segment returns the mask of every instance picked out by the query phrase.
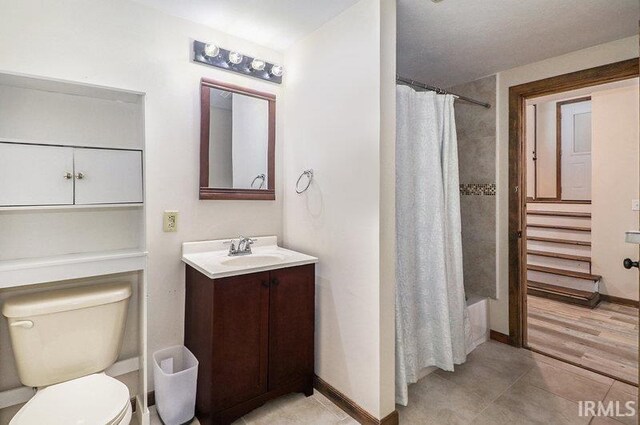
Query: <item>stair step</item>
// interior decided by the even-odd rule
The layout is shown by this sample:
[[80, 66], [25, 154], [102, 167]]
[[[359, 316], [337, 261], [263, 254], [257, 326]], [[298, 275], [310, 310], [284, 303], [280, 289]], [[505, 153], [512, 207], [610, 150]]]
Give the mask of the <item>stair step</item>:
[[527, 236], [527, 240], [543, 242], [555, 243], [564, 244], [584, 246], [591, 246], [591, 242], [583, 241], [570, 240], [564, 239], [551, 238], [532, 236]]
[[526, 227], [535, 228], [549, 229], [558, 230], [563, 230], [583, 232], [591, 232], [591, 227], [571, 226], [556, 225], [542, 224], [536, 224], [528, 223]]
[[579, 272], [560, 269], [542, 266], [532, 265], [527, 265], [527, 270], [557, 275], [564, 276], [596, 282], [600, 280], [601, 276], [588, 273]]
[[527, 250], [527, 255], [541, 256], [561, 259], [578, 261], [591, 263], [591, 258], [586, 256], [567, 254], [555, 252], [542, 251], [536, 250]]
[[527, 283], [527, 292], [528, 294], [566, 302], [579, 305], [587, 306], [593, 308], [597, 305], [600, 299], [600, 295], [599, 292], [594, 292], [578, 290], [529, 280]]
[[568, 217], [587, 218], [591, 218], [591, 213], [581, 212], [554, 211], [528, 210], [525, 212], [529, 215], [557, 216]]

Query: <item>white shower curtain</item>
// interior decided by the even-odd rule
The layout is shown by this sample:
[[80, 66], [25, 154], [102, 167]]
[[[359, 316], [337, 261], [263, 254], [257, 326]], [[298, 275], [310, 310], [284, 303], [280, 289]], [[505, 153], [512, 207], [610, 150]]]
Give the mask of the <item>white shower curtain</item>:
[[418, 381], [421, 369], [433, 366], [449, 371], [466, 360], [465, 337], [469, 330], [463, 283], [461, 227], [457, 142], [453, 107], [454, 99], [451, 95], [439, 95], [433, 92], [417, 92], [409, 87], [397, 85], [396, 197], [397, 260], [396, 281], [396, 403], [408, 405], [408, 385]]

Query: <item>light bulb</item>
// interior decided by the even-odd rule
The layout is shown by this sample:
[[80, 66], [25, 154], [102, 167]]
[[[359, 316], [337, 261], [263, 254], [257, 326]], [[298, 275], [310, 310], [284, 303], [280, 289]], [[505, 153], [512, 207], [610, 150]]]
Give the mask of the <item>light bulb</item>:
[[240, 64], [243, 60], [244, 59], [243, 55], [237, 52], [231, 51], [233, 52], [230, 52], [228, 57], [230, 62], [233, 64]]
[[213, 44], [206, 44], [204, 48], [204, 52], [207, 57], [214, 57], [218, 56], [220, 50], [219, 47]]
[[282, 76], [284, 71], [282, 66], [280, 65], [273, 65], [270, 72], [271, 72], [271, 74], [277, 77], [281, 77]]
[[256, 71], [261, 71], [265, 69], [265, 65], [266, 65], [265, 61], [255, 58], [251, 63], [251, 68]]

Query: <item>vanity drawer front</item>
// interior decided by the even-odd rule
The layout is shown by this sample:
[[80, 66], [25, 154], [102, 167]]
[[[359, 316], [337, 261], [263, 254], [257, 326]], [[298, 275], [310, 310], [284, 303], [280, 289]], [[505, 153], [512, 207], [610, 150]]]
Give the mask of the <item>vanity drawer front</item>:
[[293, 382], [312, 378], [314, 371], [314, 355], [315, 269], [314, 265], [301, 266], [271, 271], [270, 313], [269, 322], [269, 389], [271, 390]]
[[269, 272], [251, 274], [213, 280], [213, 306], [211, 374], [212, 398], [213, 411], [224, 409], [258, 396], [267, 391], [268, 328], [269, 308]]

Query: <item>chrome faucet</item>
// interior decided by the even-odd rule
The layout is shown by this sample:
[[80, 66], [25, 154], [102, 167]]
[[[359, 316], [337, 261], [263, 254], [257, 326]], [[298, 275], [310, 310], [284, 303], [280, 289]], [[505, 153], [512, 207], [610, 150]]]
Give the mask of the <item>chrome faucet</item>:
[[228, 255], [231, 256], [247, 255], [252, 253], [251, 249], [251, 245], [257, 240], [253, 239], [244, 237], [239, 235], [239, 239], [236, 245], [232, 239]]

